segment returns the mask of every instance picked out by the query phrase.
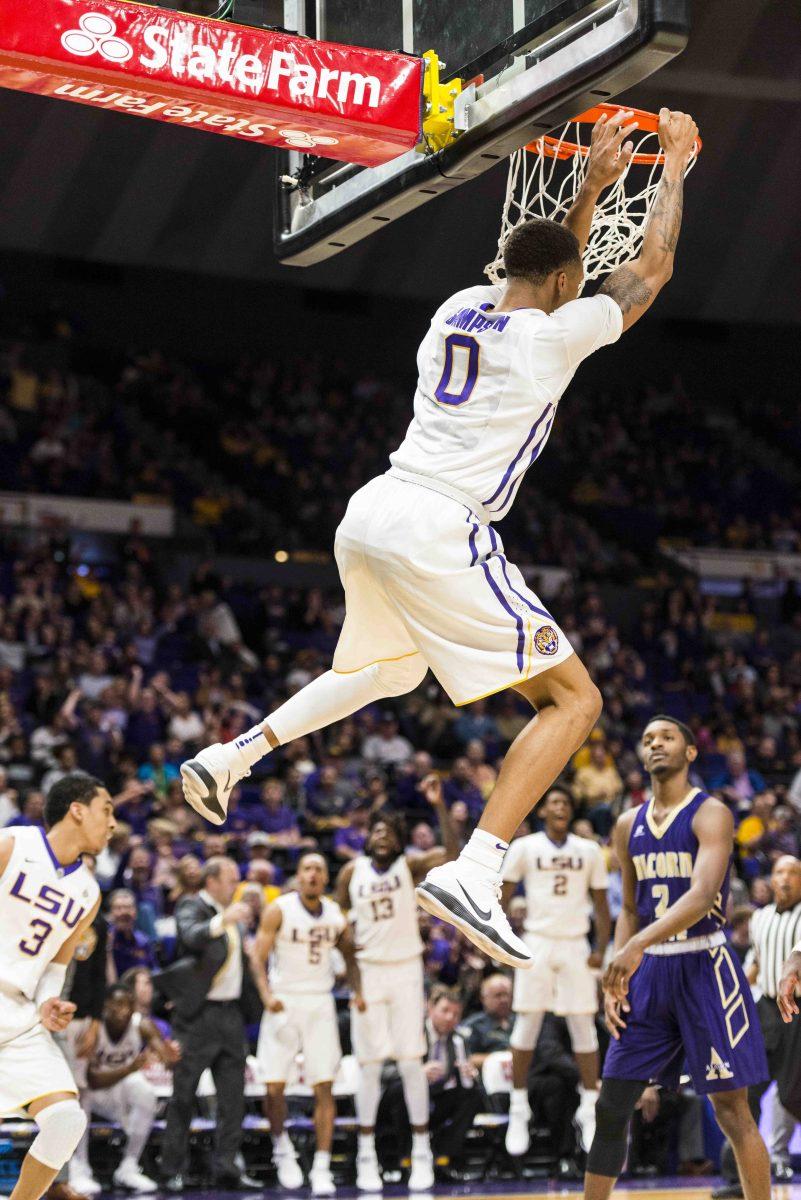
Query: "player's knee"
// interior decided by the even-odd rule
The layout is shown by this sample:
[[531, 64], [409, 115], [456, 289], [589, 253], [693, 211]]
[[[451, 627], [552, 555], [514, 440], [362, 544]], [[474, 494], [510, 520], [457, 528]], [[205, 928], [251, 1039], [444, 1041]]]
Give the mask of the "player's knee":
[[575, 697], [575, 705], [578, 718], [585, 729], [589, 732], [596, 724], [601, 714], [603, 706], [603, 698], [601, 692], [587, 674], [586, 679]]
[[734, 1145], [754, 1126], [754, 1119], [747, 1102], [747, 1095], [744, 1090], [740, 1089], [734, 1091], [713, 1093], [710, 1097], [714, 1109], [717, 1122], [721, 1129]]
[[596, 1127], [594, 1139], [587, 1159], [587, 1172], [611, 1178], [618, 1177], [624, 1163], [627, 1146], [627, 1131], [632, 1112], [645, 1086], [644, 1082], [624, 1080], [604, 1080], [595, 1109]]
[[588, 1054], [597, 1051], [599, 1047], [597, 1031], [593, 1014], [575, 1014], [566, 1016], [566, 1020], [574, 1054]]
[[406, 694], [416, 689], [423, 680], [427, 672], [427, 665], [420, 654], [413, 654], [394, 661], [381, 662], [368, 669], [374, 674], [377, 685], [384, 696], [397, 696]]
[[37, 1161], [57, 1171], [70, 1159], [78, 1145], [87, 1127], [87, 1117], [76, 1098], [57, 1102], [42, 1109], [38, 1112], [35, 1119], [40, 1129], [30, 1148], [30, 1153]]
[[521, 1012], [515, 1014], [515, 1021], [510, 1041], [511, 1050], [528, 1051], [533, 1051], [537, 1042], [541, 1028], [544, 1014], [537, 1012]]

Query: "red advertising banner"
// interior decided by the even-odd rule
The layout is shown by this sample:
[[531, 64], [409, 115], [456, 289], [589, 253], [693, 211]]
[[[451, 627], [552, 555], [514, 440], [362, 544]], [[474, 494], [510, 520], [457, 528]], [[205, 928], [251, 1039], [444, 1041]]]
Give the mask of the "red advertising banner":
[[420, 141], [422, 60], [401, 54], [323, 42], [117, 0], [11, 0], [0, 7], [0, 86], [67, 100], [267, 144], [317, 153], [325, 157], [370, 166], [392, 160]]

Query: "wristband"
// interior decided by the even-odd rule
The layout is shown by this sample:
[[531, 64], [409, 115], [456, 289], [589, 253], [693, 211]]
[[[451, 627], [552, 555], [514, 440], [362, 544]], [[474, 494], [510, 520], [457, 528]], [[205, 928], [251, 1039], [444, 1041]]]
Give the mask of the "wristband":
[[65, 981], [67, 968], [66, 964], [51, 962], [45, 969], [37, 986], [34, 999], [38, 1011], [44, 1001], [52, 998], [60, 998]]

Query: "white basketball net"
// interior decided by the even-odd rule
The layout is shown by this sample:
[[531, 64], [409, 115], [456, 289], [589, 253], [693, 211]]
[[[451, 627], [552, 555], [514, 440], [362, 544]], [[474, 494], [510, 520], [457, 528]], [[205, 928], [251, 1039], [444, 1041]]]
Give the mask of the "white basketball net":
[[[592, 126], [584, 122], [568, 122], [558, 136], [558, 150], [565, 141], [581, 147], [569, 159], [561, 159], [544, 152], [542, 138], [536, 144], [536, 149], [520, 149], [511, 156], [496, 257], [485, 268], [485, 274], [496, 284], [504, 281], [502, 257], [505, 240], [516, 225], [533, 218], [547, 218], [562, 222], [584, 179]], [[652, 165], [633, 162], [620, 178], [605, 192], [596, 207], [583, 260], [585, 282], [608, 272], [635, 256], [641, 245], [645, 226], [662, 175], [662, 164], [658, 161]], [[636, 154], [659, 154], [657, 132], [636, 129], [631, 136]], [[692, 169], [697, 157], [695, 152], [689, 160], [685, 175]]]

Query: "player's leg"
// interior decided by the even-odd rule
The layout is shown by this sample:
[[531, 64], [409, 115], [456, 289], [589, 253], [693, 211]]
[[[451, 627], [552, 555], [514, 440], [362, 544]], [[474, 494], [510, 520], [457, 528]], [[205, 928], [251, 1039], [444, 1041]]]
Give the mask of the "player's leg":
[[158, 1184], [143, 1173], [138, 1163], [152, 1129], [157, 1107], [157, 1095], [142, 1073], [138, 1071], [128, 1076], [109, 1091], [113, 1093], [112, 1102], [114, 1111], [104, 1114], [119, 1121], [126, 1135], [127, 1140], [124, 1156], [113, 1177], [115, 1185], [139, 1193], [146, 1193], [158, 1190]]
[[410, 1191], [428, 1191], [434, 1186], [434, 1168], [429, 1129], [429, 1115], [430, 1105], [428, 1081], [423, 1064], [427, 1046], [424, 1033], [425, 1019], [423, 959], [416, 958], [412, 961], [395, 964], [388, 970], [387, 983], [389, 990], [389, 1029], [392, 1057], [396, 1060], [412, 1134], [411, 1170], [408, 1184]]
[[335, 1106], [332, 1081], [324, 1081], [315, 1084], [313, 1089], [315, 1098], [314, 1117], [316, 1148], [309, 1179], [312, 1196], [329, 1196], [335, 1193], [335, 1187], [330, 1167], [335, 1117]]
[[769, 1200], [771, 1193], [770, 1162], [768, 1152], [750, 1109], [746, 1087], [730, 1091], [711, 1092], [710, 1097], [718, 1124], [732, 1146], [746, 1200]]
[[595, 1112], [599, 1094], [600, 1058], [594, 1012], [568, 1014], [565, 1018], [570, 1035], [574, 1057], [580, 1073], [580, 1105], [575, 1117], [581, 1132], [582, 1148], [588, 1151], [593, 1141], [595, 1130]]
[[74, 1092], [63, 1091], [51, 1093], [38, 1098], [27, 1106], [29, 1115], [36, 1121], [39, 1130], [23, 1160], [19, 1178], [12, 1191], [10, 1200], [39, 1200], [74, 1152], [86, 1128], [87, 1120]]
[[477, 827], [456, 861], [433, 869], [417, 891], [421, 905], [436, 915], [457, 925], [475, 944], [495, 958], [513, 966], [528, 967], [532, 964], [526, 947], [514, 933], [502, 909], [498, 895], [503, 858], [518, 827], [592, 730], [602, 708], [601, 696], [578, 657], [574, 653], [564, 661], [514, 686], [538, 712], [516, 738], [506, 755], [497, 782]]
[[603, 1079], [596, 1108], [596, 1126], [595, 1135], [588, 1155], [584, 1191], [585, 1200], [607, 1200], [624, 1165], [627, 1149], [629, 1124], [635, 1108], [647, 1084], [647, 1080], [627, 1080], [616, 1078]]
[[290, 1026], [290, 1018], [286, 1011], [275, 1013], [265, 1011], [262, 1018], [256, 1052], [258, 1077], [265, 1085], [263, 1111], [269, 1122], [274, 1164], [276, 1168], [279, 1184], [286, 1189], [296, 1189], [303, 1186], [304, 1178], [294, 1147], [285, 1129], [287, 1110], [284, 1093], [287, 1078], [301, 1043]]
[[[515, 1011], [515, 1021], [510, 1041], [512, 1053], [512, 1091], [510, 1100], [509, 1119], [505, 1141], [506, 1151], [513, 1156], [525, 1155], [530, 1143], [530, 1126], [531, 1112], [528, 1093], [528, 1079], [530, 1067], [545, 1013], [545, 1008], [539, 1011]], [[525, 972], [526, 977], [536, 971]]]
[[385, 982], [381, 966], [364, 962], [361, 967], [362, 991], [366, 1004], [364, 1013], [351, 1006], [351, 1041], [359, 1066], [359, 1076], [355, 1099], [356, 1114], [359, 1126], [356, 1181], [358, 1189], [367, 1192], [380, 1192], [383, 1185], [377, 1158], [375, 1138], [375, 1126], [381, 1095], [381, 1076], [383, 1064], [392, 1052], [389, 1019], [389, 1005], [384, 986]]

